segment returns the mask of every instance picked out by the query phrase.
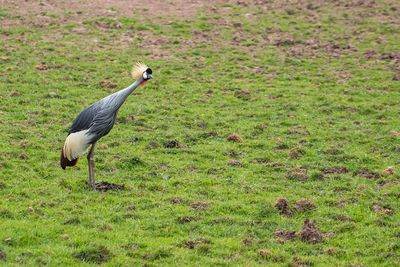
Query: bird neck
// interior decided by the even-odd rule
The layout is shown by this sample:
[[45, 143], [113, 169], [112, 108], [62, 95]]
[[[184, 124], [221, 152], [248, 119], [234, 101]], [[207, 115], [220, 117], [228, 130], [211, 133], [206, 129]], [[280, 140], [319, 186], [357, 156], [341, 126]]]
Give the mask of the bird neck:
[[141, 78], [137, 80], [136, 81], [126, 88], [121, 90], [119, 93], [123, 98], [125, 100], [139, 85], [143, 82], [143, 78]]
[[137, 80], [132, 84], [126, 88], [119, 91], [105, 98], [109, 100], [107, 101], [111, 101], [113, 102], [113, 106], [115, 110], [118, 110], [120, 107], [125, 101], [130, 94], [143, 82], [143, 78], [141, 78]]
[[125, 89], [123, 90], [129, 95], [143, 82], [143, 78], [141, 78], [137, 80], [132, 84]]

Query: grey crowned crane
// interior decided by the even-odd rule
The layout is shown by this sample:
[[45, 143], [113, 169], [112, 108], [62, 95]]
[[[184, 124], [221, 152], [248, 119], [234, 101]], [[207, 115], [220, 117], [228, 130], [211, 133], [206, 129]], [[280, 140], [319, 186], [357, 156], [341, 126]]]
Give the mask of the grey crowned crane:
[[75, 166], [80, 156], [84, 154], [89, 147], [91, 147], [87, 156], [89, 169], [89, 178], [88, 183], [91, 188], [95, 190], [96, 186], [95, 179], [94, 150], [96, 142], [102, 137], [108, 134], [113, 127], [115, 122], [118, 110], [132, 92], [140, 85], [144, 85], [148, 80], [152, 78], [152, 70], [142, 63], [136, 63], [132, 70], [132, 76], [136, 81], [128, 87], [110, 95], [102, 99], [86, 108], [77, 116], [69, 130], [68, 135], [61, 151], [60, 166], [64, 169], [68, 166]]

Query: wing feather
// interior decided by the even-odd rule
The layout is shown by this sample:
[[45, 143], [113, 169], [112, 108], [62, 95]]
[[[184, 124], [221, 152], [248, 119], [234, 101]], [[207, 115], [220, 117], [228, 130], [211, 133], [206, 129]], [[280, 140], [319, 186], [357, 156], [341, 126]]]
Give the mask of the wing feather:
[[69, 130], [69, 134], [89, 129], [95, 116], [101, 108], [101, 106], [96, 103], [86, 108], [82, 111], [81, 112], [74, 121], [72, 125]]

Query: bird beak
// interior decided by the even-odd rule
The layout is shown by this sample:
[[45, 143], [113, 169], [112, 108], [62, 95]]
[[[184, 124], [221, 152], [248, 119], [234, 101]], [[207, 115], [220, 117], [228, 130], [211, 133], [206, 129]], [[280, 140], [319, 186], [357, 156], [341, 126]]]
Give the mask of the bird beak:
[[148, 74], [148, 79], [152, 79], [153, 78], [152, 74]]

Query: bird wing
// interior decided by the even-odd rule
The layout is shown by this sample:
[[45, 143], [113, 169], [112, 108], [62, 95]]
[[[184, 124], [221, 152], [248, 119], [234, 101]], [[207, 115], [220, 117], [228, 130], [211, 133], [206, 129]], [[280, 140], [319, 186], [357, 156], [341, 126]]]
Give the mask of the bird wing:
[[113, 126], [115, 122], [117, 112], [114, 108], [110, 108], [106, 107], [98, 111], [94, 118], [93, 119], [90, 125], [88, 133], [92, 138], [91, 142], [97, 141], [100, 138], [108, 134], [113, 127]]
[[84, 109], [78, 116], [74, 121], [72, 125], [69, 130], [68, 135], [72, 133], [78, 132], [84, 130], [89, 129], [91, 125], [94, 118], [101, 108], [101, 107], [102, 106], [97, 103], [94, 104]]
[[90, 137], [90, 144], [96, 141], [103, 136], [107, 135], [113, 127], [116, 117], [117, 112], [122, 103], [124, 99], [122, 95], [118, 92], [104, 98], [88, 107], [81, 112], [75, 120], [69, 131], [69, 134], [77, 132], [84, 130], [88, 130], [87, 135], [91, 136]]

